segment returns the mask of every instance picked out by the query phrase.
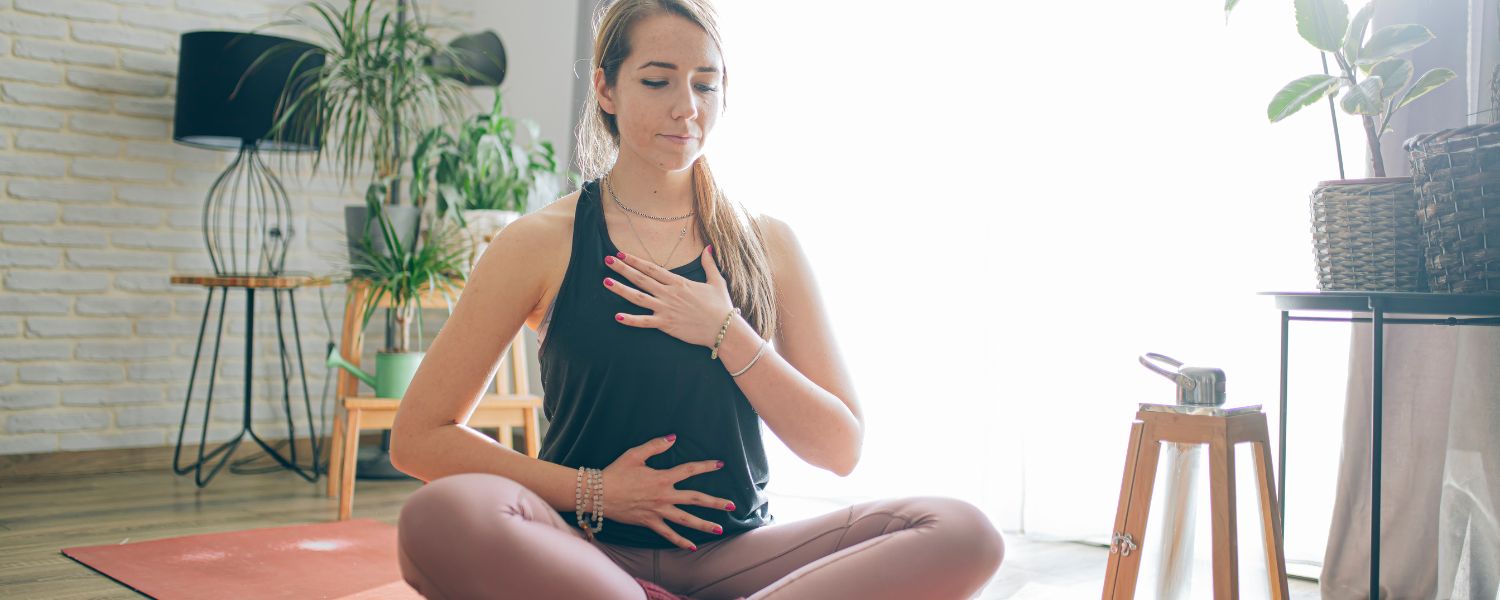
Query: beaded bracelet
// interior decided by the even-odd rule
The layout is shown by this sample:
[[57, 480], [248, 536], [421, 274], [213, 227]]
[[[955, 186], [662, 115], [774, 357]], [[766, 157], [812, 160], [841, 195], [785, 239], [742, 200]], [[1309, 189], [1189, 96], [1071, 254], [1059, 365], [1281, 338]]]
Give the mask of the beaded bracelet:
[[581, 529], [586, 529], [583, 520], [582, 491], [582, 480], [585, 474], [584, 467], [579, 466], [577, 470], [575, 481], [575, 521]]
[[[575, 489], [575, 517], [579, 527], [585, 531], [589, 539], [594, 539], [594, 534], [602, 530], [604, 512], [602, 471], [580, 466], [578, 470], [577, 483]], [[585, 474], [588, 478], [588, 486], [591, 491], [591, 511], [594, 522], [593, 526], [588, 525], [583, 508], [583, 492]]]
[[730, 323], [735, 314], [740, 314], [740, 309], [736, 306], [731, 312], [727, 314], [724, 323], [722, 324], [711, 352], [711, 359], [717, 360], [719, 348], [725, 336]]
[[593, 494], [591, 507], [595, 522], [590, 532], [596, 533], [602, 529], [604, 514], [603, 483], [602, 471], [594, 468], [592, 471], [594, 478], [592, 490]]
[[576, 493], [577, 510], [576, 515], [579, 525], [583, 529], [590, 539], [594, 539], [594, 534], [602, 530], [603, 520], [603, 487], [602, 472], [596, 469], [588, 469], [580, 467], [582, 473], [586, 473], [588, 477], [587, 485], [591, 491], [592, 510], [594, 523], [592, 527], [587, 524], [582, 507], [582, 494], [581, 487]]

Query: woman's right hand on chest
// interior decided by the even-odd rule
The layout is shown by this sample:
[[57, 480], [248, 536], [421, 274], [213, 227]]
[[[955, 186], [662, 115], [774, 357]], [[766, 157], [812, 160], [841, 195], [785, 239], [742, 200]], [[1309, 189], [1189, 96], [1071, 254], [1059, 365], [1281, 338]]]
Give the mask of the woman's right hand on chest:
[[674, 435], [654, 438], [646, 443], [628, 450], [603, 470], [604, 484], [604, 516], [614, 521], [647, 527], [683, 549], [696, 550], [696, 546], [670, 528], [666, 521], [711, 533], [722, 534], [720, 525], [696, 517], [676, 505], [694, 505], [732, 512], [734, 506], [730, 501], [693, 490], [676, 489], [674, 484], [690, 477], [722, 468], [722, 462], [714, 460], [695, 461], [660, 470], [646, 466], [646, 460], [669, 449], [676, 440]]

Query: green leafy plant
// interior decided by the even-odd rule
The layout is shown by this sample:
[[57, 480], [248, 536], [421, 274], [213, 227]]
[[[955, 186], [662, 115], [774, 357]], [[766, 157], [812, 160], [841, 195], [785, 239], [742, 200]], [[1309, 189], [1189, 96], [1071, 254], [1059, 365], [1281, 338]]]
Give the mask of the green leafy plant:
[[[265, 26], [298, 26], [317, 32], [324, 62], [288, 80], [271, 133], [278, 134], [284, 128], [299, 135], [326, 127], [330, 133], [313, 153], [312, 170], [316, 173], [329, 152], [341, 182], [351, 183], [367, 162], [373, 167], [371, 186], [381, 186], [387, 193], [386, 203], [399, 204], [398, 185], [401, 170], [425, 132], [437, 123], [461, 120], [473, 103], [460, 77], [477, 76], [452, 49], [434, 39], [429, 25], [414, 11], [408, 19], [402, 2], [399, 13], [377, 7], [377, 0], [351, 0], [342, 5], [331, 0], [311, 0], [290, 8], [286, 18]], [[276, 46], [259, 58], [251, 69], [278, 52], [290, 52], [290, 47]], [[312, 56], [300, 56], [294, 74]]]
[[[1457, 76], [1453, 71], [1443, 68], [1431, 69], [1412, 82], [1413, 68], [1411, 61], [1397, 57], [1430, 42], [1434, 36], [1426, 27], [1414, 24], [1389, 25], [1366, 35], [1376, 2], [1372, 0], [1350, 19], [1347, 5], [1341, 0], [1295, 0], [1297, 27], [1302, 38], [1318, 49], [1334, 57], [1340, 71], [1337, 75], [1317, 74], [1304, 76], [1289, 83], [1276, 93], [1266, 109], [1270, 122], [1277, 122], [1326, 97], [1343, 95], [1338, 104], [1348, 114], [1361, 116], [1372, 171], [1378, 178], [1386, 175], [1380, 148], [1380, 137], [1389, 130], [1390, 117], [1402, 108]], [[1226, 0], [1226, 13], [1234, 8], [1237, 0]]]
[[[465, 278], [467, 245], [459, 230], [436, 223], [420, 231], [407, 247], [396, 234], [384, 206], [400, 204], [401, 174], [425, 132], [436, 124], [461, 120], [474, 106], [465, 81], [484, 80], [456, 50], [434, 38], [432, 27], [404, 0], [309, 0], [289, 8], [285, 18], [256, 29], [288, 26], [314, 32], [322, 64], [311, 51], [299, 55], [278, 104], [270, 136], [317, 137], [324, 141], [312, 152], [311, 169], [315, 173], [328, 161], [342, 184], [368, 176], [365, 192], [366, 215], [379, 231], [349, 232], [353, 247], [351, 277], [367, 281], [364, 319], [367, 323], [382, 300], [390, 304], [387, 351], [404, 352], [410, 347], [412, 325], [421, 338], [420, 298], [425, 289], [440, 294], [451, 303], [455, 283]], [[251, 64], [250, 71], [281, 53], [299, 51], [290, 44], [274, 46]], [[385, 242], [377, 253], [374, 237]], [[412, 200], [421, 209], [421, 196]]]
[[[497, 88], [491, 112], [479, 114], [459, 124], [456, 135], [443, 126], [431, 128], [422, 139], [413, 155], [411, 188], [413, 197], [424, 199], [430, 194], [435, 196], [437, 215], [441, 217], [451, 211], [463, 222], [462, 211], [480, 209], [526, 211], [529, 198], [543, 176], [559, 172], [553, 145], [548, 141], [539, 139], [538, 127], [534, 121], [509, 118], [502, 113], [502, 94]], [[518, 125], [526, 128], [531, 142], [523, 145], [517, 137]]]
[[371, 235], [364, 235], [357, 245], [353, 267], [354, 276], [366, 283], [363, 322], [368, 322], [382, 301], [388, 300], [392, 317], [398, 333], [392, 340], [387, 352], [407, 352], [411, 345], [411, 327], [415, 325], [418, 339], [422, 337], [421, 297], [426, 292], [435, 293], [444, 299], [451, 311], [458, 288], [466, 278], [469, 247], [461, 230], [454, 223], [437, 219], [408, 246], [403, 244], [383, 211], [378, 210], [383, 196], [383, 185], [376, 184], [365, 198], [371, 215], [378, 215], [379, 233], [387, 249], [384, 253], [374, 251], [375, 245]]

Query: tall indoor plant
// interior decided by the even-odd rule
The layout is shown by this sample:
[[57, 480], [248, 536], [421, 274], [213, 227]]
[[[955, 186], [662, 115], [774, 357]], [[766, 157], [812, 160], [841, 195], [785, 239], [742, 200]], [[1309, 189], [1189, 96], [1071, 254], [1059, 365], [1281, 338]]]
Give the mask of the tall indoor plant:
[[[1413, 62], [1400, 57], [1434, 39], [1429, 29], [1417, 24], [1390, 25], [1368, 32], [1378, 0], [1370, 1], [1351, 18], [1344, 0], [1295, 0], [1297, 30], [1303, 39], [1325, 54], [1325, 73], [1302, 76], [1279, 89], [1266, 108], [1270, 122], [1278, 122], [1323, 99], [1336, 99], [1343, 112], [1360, 117], [1366, 144], [1370, 178], [1342, 179], [1342, 151], [1336, 131], [1334, 143], [1340, 159], [1341, 179], [1319, 182], [1311, 196], [1312, 230], [1319, 289], [1328, 290], [1347, 289], [1398, 291], [1426, 291], [1425, 274], [1416, 196], [1411, 177], [1387, 177], [1379, 140], [1397, 111], [1457, 76], [1451, 69], [1431, 69], [1413, 81]], [[1327, 73], [1327, 56], [1332, 56], [1338, 73]], [[1234, 8], [1236, 0], [1226, 1], [1226, 13]]]
[[[405, 206], [400, 197], [402, 173], [423, 133], [436, 124], [461, 119], [473, 105], [466, 86], [472, 83], [499, 84], [504, 72], [503, 47], [498, 54], [457, 49], [436, 40], [432, 29], [412, 5], [408, 19], [408, 0], [396, 0], [394, 12], [376, 0], [308, 0], [291, 8], [284, 19], [267, 26], [297, 26], [315, 32], [323, 63], [288, 84], [272, 131], [328, 127], [324, 145], [312, 156], [311, 171], [330, 161], [340, 183], [365, 182], [365, 202], [344, 207], [352, 277], [360, 278], [368, 291], [366, 321], [385, 296], [393, 307], [385, 313], [385, 351], [377, 355], [377, 371], [398, 356], [413, 369], [423, 356], [410, 350], [410, 326], [420, 327], [419, 290], [448, 290], [443, 281], [462, 277], [465, 261], [453, 261], [440, 227], [422, 233], [422, 197]], [[360, 467], [362, 477], [403, 478], [388, 462], [389, 435], [386, 431], [380, 452]], [[273, 47], [262, 59], [287, 49]], [[402, 369], [407, 382], [414, 371]]]
[[[473, 103], [462, 79], [478, 76], [455, 51], [435, 38], [431, 27], [413, 7], [411, 18], [407, 16], [407, 2], [400, 0], [395, 11], [381, 7], [377, 0], [309, 0], [290, 9], [286, 18], [267, 26], [298, 26], [316, 32], [324, 62], [299, 76], [304, 80], [288, 86], [274, 129], [286, 128], [294, 132], [326, 123], [330, 130], [324, 145], [312, 154], [311, 169], [315, 174], [328, 159], [342, 185], [367, 177], [366, 196], [375, 190], [384, 195], [376, 206], [394, 222], [399, 237], [409, 245], [419, 226], [420, 197], [407, 207], [400, 198], [402, 170], [425, 132], [436, 124], [461, 120]], [[345, 207], [351, 257], [363, 235], [377, 233], [363, 203]], [[373, 234], [378, 252], [384, 245], [383, 236]], [[283, 49], [273, 48], [263, 59]]]
[[[308, 0], [289, 9], [286, 18], [266, 26], [296, 26], [316, 32], [322, 63], [299, 73], [282, 97], [273, 130], [299, 132], [311, 127], [329, 127], [324, 144], [312, 153], [311, 170], [315, 173], [328, 161], [341, 184], [365, 180], [365, 202], [345, 207], [345, 223], [353, 276], [368, 279], [403, 277], [413, 281], [427, 280], [414, 258], [422, 256], [422, 198], [417, 196], [409, 206], [401, 203], [401, 173], [425, 132], [436, 124], [460, 120], [474, 104], [464, 82], [484, 77], [469, 66], [474, 59], [435, 39], [432, 28], [412, 6], [410, 19], [406, 0], [397, 0], [394, 12], [377, 0]], [[411, 306], [398, 305], [386, 315], [386, 352], [406, 351], [411, 321]], [[260, 56], [263, 61], [293, 49], [277, 46]], [[403, 275], [389, 270], [410, 269]], [[298, 60], [312, 60], [306, 53]]]

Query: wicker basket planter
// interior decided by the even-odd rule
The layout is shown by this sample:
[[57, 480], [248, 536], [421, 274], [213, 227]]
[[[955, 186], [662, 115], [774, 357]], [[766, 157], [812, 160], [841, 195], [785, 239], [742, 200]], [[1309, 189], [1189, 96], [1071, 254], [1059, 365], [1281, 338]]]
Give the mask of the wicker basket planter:
[[1414, 137], [1406, 142], [1418, 197], [1418, 215], [1424, 241], [1429, 287], [1433, 292], [1464, 293], [1500, 293], [1500, 123], [1444, 130]]
[[1319, 183], [1311, 195], [1311, 226], [1319, 290], [1330, 291], [1344, 290], [1412, 292], [1426, 291], [1426, 279], [1423, 268], [1424, 252], [1417, 214], [1416, 194], [1410, 177], [1379, 178], [1326, 181]]

